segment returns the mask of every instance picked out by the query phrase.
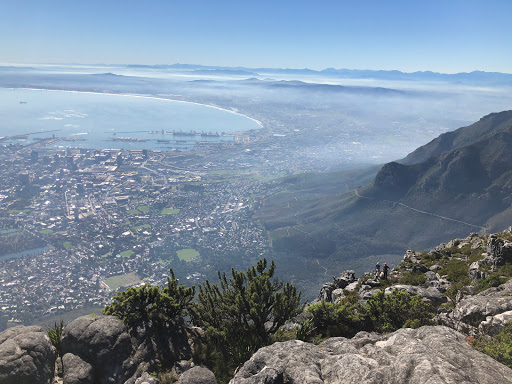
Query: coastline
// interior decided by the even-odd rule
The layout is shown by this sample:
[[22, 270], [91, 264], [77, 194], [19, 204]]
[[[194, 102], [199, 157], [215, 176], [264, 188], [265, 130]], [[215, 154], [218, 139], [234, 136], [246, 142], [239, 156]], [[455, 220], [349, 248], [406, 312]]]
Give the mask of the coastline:
[[72, 93], [92, 94], [97, 95], [115, 96], [132, 97], [148, 99], [167, 101], [183, 103], [187, 103], [196, 105], [208, 107], [227, 112], [240, 116], [244, 117], [255, 122], [260, 128], [263, 128], [263, 123], [256, 119], [242, 113], [225, 108], [213, 105], [196, 102], [180, 100], [172, 99], [163, 97], [159, 97], [154, 95], [131, 94], [100, 92], [87, 91], [69, 90], [50, 89], [44, 88], [35, 88], [13, 87], [2, 87], [8, 89], [43, 91], [65, 92]]

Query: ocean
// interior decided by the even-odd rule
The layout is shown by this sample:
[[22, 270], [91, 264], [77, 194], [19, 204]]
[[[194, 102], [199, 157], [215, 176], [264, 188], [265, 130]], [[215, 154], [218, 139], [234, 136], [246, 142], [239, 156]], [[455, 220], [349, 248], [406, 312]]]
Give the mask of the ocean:
[[[27, 145], [43, 138], [63, 138], [53, 144], [54, 147], [73, 147], [103, 149], [109, 148], [162, 150], [189, 149], [199, 142], [233, 141], [233, 133], [261, 128], [258, 122], [245, 116], [222, 109], [199, 104], [161, 99], [146, 96], [102, 94], [78, 92], [0, 88], [0, 145], [18, 144]], [[162, 132], [176, 132], [180, 134], [162, 134]], [[198, 133], [193, 136], [190, 132]]]

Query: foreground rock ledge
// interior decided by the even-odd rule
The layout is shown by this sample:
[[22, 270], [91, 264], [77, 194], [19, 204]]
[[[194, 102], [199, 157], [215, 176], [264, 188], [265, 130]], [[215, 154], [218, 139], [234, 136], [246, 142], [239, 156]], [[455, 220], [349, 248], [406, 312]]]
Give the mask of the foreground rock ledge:
[[351, 339], [341, 338], [331, 338], [318, 345], [302, 342], [297, 340], [274, 344], [259, 350], [240, 370], [229, 384], [287, 384], [356, 383], [375, 384], [426, 383], [430, 384], [461, 383], [492, 383], [496, 384], [512, 382], [512, 370], [469, 346], [463, 334], [443, 326], [428, 326], [417, 329], [402, 329], [385, 336], [361, 332]]

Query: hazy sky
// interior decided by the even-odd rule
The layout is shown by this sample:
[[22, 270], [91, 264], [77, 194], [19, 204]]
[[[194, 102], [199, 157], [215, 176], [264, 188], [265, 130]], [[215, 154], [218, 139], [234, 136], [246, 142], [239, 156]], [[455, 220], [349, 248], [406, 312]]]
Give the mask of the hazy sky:
[[329, 67], [359, 69], [396, 69], [409, 72], [423, 70], [451, 73], [478, 70], [512, 73], [512, 0], [326, 0], [291, 1], [285, 0], [260, 1], [228, 0], [79, 0], [0, 0], [0, 63], [96, 63], [117, 64], [124, 63], [157, 64], [189, 63], [209, 65], [257, 67], [279, 67], [323, 69]]

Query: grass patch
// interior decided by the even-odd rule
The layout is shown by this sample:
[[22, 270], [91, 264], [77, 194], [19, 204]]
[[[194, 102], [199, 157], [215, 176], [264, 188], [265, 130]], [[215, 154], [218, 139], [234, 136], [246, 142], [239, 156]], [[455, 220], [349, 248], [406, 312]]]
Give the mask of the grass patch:
[[124, 258], [131, 257], [134, 253], [133, 251], [129, 250], [125, 251], [124, 251], [120, 253], [120, 256]]
[[42, 230], [41, 230], [38, 232], [44, 235], [50, 234], [54, 232], [52, 229], [44, 229]]
[[131, 227], [132, 230], [137, 231], [142, 230], [140, 229], [145, 229], [150, 228], [150, 225], [148, 224], [142, 224], [144, 225], [140, 225]]
[[105, 284], [107, 284], [111, 290], [115, 290], [121, 287], [125, 287], [140, 282], [140, 278], [139, 277], [135, 272], [131, 272], [131, 273], [121, 275], [113, 276], [104, 280]]
[[180, 211], [180, 209], [167, 208], [163, 208], [160, 214], [163, 215], [178, 214]]
[[150, 211], [150, 207], [146, 205], [141, 205], [143, 206], [138, 206], [137, 208], [126, 211], [127, 214], [131, 215], [135, 215], [146, 214]]
[[73, 248], [73, 244], [71, 242], [67, 241], [63, 243], [63, 247], [66, 249], [68, 249], [68, 250]]
[[21, 209], [23, 210], [16, 209], [12, 209], [8, 211], [11, 215], [12, 214], [27, 213], [31, 211], [28, 209]]
[[178, 257], [180, 260], [189, 261], [199, 256], [199, 252], [194, 249], [183, 249], [178, 251], [177, 252]]

